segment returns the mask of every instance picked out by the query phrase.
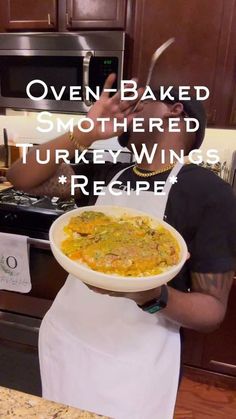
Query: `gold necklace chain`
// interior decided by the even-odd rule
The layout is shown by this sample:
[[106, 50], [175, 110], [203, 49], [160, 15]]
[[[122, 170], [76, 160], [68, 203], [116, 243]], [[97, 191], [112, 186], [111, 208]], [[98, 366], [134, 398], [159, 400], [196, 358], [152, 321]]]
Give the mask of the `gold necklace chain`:
[[164, 168], [158, 170], [145, 173], [141, 172], [137, 166], [133, 166], [133, 172], [138, 176], [147, 178], [148, 177], [154, 176], [158, 174], [163, 173], [167, 171], [168, 171], [174, 167], [176, 163], [172, 164], [168, 164], [170, 165], [164, 167]]

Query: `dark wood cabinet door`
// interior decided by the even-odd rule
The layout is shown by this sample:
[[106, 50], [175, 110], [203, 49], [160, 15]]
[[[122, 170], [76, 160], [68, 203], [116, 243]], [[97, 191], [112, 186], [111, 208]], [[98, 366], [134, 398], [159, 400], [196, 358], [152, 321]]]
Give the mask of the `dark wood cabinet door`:
[[5, 28], [8, 30], [52, 30], [57, 28], [57, 0], [6, 0], [5, 3], [6, 11], [5, 13], [6, 17]]
[[222, 325], [218, 330], [213, 333], [206, 336], [203, 354], [202, 365], [203, 368], [225, 374], [236, 376], [236, 331], [235, 327], [236, 323], [236, 308], [235, 304], [236, 298], [236, 278], [234, 281], [233, 286], [230, 295], [227, 313], [224, 321]]
[[225, 61], [224, 70], [225, 68], [224, 75], [223, 94], [224, 100], [222, 104], [222, 117], [225, 118], [227, 126], [230, 128], [236, 128], [236, 0], [231, 18], [231, 31], [227, 47], [226, 49], [227, 53], [227, 57]]
[[201, 368], [202, 366], [202, 361], [204, 348], [204, 344], [206, 336], [203, 334], [187, 329], [183, 329], [182, 356], [182, 362], [183, 364], [188, 366]]
[[120, 29], [124, 28], [125, 24], [126, 4], [126, 0], [67, 0], [66, 23], [68, 29]]
[[201, 368], [205, 370], [212, 371], [228, 375], [236, 376], [236, 333], [235, 329], [236, 321], [236, 308], [235, 304], [236, 298], [236, 277], [231, 290], [226, 316], [223, 323], [219, 329], [212, 333], [208, 334], [203, 334], [188, 330], [184, 330], [183, 359], [184, 364], [190, 366]]
[[156, 48], [171, 37], [175, 37], [175, 43], [168, 48], [158, 62], [155, 69], [152, 80], [152, 86], [161, 85], [207, 86], [210, 91], [210, 98], [204, 103], [208, 112], [209, 120], [212, 124], [217, 123], [218, 100], [215, 94], [216, 83], [222, 87], [223, 65], [228, 34], [234, 0], [217, 0], [213, 1], [209, 0], [161, 0], [138, 0], [136, 4], [134, 39], [133, 66], [132, 73], [139, 78], [140, 84], [145, 82], [151, 57]]

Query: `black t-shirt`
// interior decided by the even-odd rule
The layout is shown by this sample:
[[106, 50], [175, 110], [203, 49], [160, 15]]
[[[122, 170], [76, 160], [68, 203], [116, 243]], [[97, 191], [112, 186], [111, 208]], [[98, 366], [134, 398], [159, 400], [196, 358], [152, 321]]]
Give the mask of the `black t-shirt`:
[[[190, 272], [214, 273], [227, 272], [236, 268], [236, 199], [230, 186], [211, 171], [193, 164], [183, 165], [178, 175], [178, 182], [171, 187], [166, 207], [164, 220], [174, 227], [182, 235], [186, 242], [191, 256], [180, 272], [169, 284], [175, 288], [186, 292], [191, 286]], [[118, 163], [114, 164], [108, 162], [104, 164], [86, 164], [73, 166], [75, 174], [87, 176], [89, 182], [85, 189], [89, 191], [89, 196], [85, 195], [81, 196], [77, 202], [77, 206], [94, 205], [98, 197], [93, 195], [93, 182], [103, 180], [107, 185], [118, 172], [131, 164]], [[135, 189], [137, 181], [148, 181], [150, 185], [150, 190], [154, 192], [154, 181], [166, 181], [170, 171], [147, 178], [138, 177], [130, 167], [117, 179], [123, 183], [122, 189], [130, 180], [132, 189]]]

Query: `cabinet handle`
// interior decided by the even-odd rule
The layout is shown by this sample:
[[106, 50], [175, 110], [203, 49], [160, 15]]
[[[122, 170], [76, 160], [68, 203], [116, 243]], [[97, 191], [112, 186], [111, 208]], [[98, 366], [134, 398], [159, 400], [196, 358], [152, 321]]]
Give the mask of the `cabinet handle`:
[[71, 19], [69, 17], [68, 11], [66, 14], [66, 25], [69, 26], [71, 25]]
[[235, 125], [236, 125], [236, 109], [232, 111], [230, 119], [230, 124]]
[[236, 370], [236, 365], [222, 362], [217, 361], [213, 360], [210, 360], [210, 364], [212, 364], [216, 366], [219, 366], [231, 369]]
[[207, 115], [209, 117], [207, 118], [209, 123], [215, 123], [216, 121], [216, 109], [213, 109], [213, 111]]
[[49, 12], [47, 16], [48, 16], [48, 24], [50, 27], [51, 23], [51, 17]]

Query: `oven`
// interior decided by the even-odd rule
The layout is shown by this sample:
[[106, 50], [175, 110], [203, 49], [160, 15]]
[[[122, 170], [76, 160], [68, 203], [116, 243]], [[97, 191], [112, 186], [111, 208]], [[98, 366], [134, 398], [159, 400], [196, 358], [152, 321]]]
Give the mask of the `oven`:
[[97, 94], [97, 87], [101, 90], [107, 77], [111, 73], [117, 73], [117, 78], [112, 88], [116, 90], [120, 87], [120, 82], [123, 72], [124, 46], [125, 34], [121, 31], [91, 31], [87, 32], [67, 33], [22, 33], [0, 34], [0, 107], [5, 108], [43, 110], [74, 113], [87, 113], [95, 98], [88, 89]]
[[26, 294], [11, 291], [0, 290], [0, 385], [34, 394], [41, 395], [41, 387], [37, 346], [38, 342], [38, 332], [42, 318], [50, 307], [57, 293], [64, 284], [67, 274], [56, 261], [51, 252], [48, 239], [48, 232], [51, 224], [62, 213], [75, 207], [74, 200], [64, 201], [58, 198], [38, 197], [9, 189], [0, 193], [0, 232], [27, 235], [29, 247], [29, 261], [32, 290]]

